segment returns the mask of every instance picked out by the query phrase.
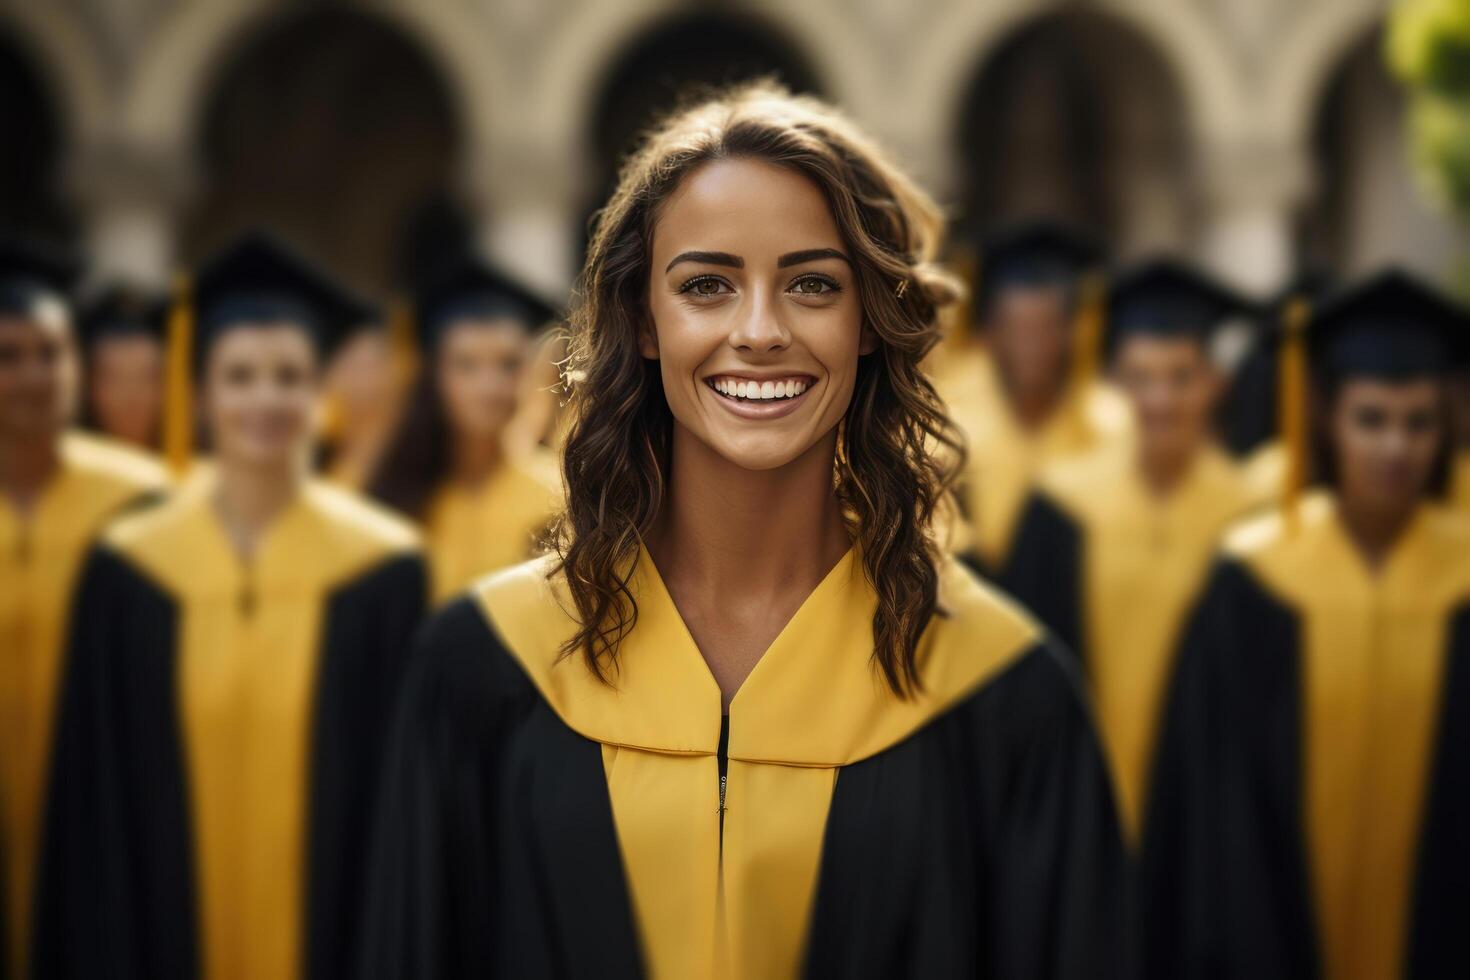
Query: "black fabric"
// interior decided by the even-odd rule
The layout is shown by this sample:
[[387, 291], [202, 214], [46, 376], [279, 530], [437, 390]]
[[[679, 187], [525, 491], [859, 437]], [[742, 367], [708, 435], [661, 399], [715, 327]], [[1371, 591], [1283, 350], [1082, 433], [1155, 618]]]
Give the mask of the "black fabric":
[[1141, 857], [1143, 962], [1145, 978], [1234, 978], [1306, 980], [1318, 974], [1302, 807], [1300, 623], [1296, 614], [1271, 597], [1242, 565], [1228, 559], [1218, 563], [1183, 634], [1155, 758]]
[[363, 975], [368, 978], [639, 977], [642, 969], [599, 746], [571, 731], [553, 714], [469, 598], [451, 602], [423, 631], [397, 720], [382, 801], [369, 899]]
[[[988, 685], [896, 747], [839, 772], [826, 834], [806, 968], [810, 976], [1065, 978], [1120, 977], [1126, 944], [1124, 856], [1108, 783], [1074, 672], [1053, 647], [1037, 647]], [[538, 693], [472, 601], [459, 599], [436, 617], [423, 635], [394, 736], [374, 863], [363, 973], [372, 980], [516, 977], [631, 977], [643, 973], [599, 746], [568, 729]]]
[[1470, 920], [1470, 605], [1459, 610], [1450, 625], [1436, 752], [1426, 795], [1426, 811], [1417, 863], [1418, 871], [1408, 941], [1409, 976], [1415, 980], [1470, 977], [1470, 939], [1465, 932]]
[[1016, 537], [1005, 567], [999, 577], [999, 584], [1024, 604], [1080, 659], [1085, 663], [1086, 649], [1082, 587], [1083, 536], [1081, 527], [1047, 495], [1037, 492], [1031, 495], [1023, 509]]
[[[176, 696], [178, 604], [123, 557], [101, 546], [89, 558], [73, 613], [44, 834], [34, 961], [37, 978], [117, 977], [125, 980], [190, 980], [199, 976], [199, 951], [186, 776]], [[400, 682], [410, 638], [427, 600], [426, 573], [418, 557], [390, 559], [334, 591], [325, 611], [314, 715], [306, 857], [306, 974], [309, 980], [343, 977], [357, 944], [366, 833], [380, 769], [386, 706]]]
[[984, 977], [1002, 980], [1121, 977], [1127, 975], [1128, 902], [1124, 856], [1111, 790], [1075, 671], [1055, 645], [1037, 646], [993, 681], [898, 746], [840, 771], [829, 817], [807, 957], [808, 977]]

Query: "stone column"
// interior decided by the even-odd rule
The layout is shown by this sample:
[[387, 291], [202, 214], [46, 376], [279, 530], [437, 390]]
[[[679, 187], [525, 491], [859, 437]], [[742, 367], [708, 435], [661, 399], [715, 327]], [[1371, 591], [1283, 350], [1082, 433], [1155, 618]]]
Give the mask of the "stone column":
[[581, 153], [530, 143], [499, 148], [471, 163], [466, 179], [471, 198], [479, 212], [481, 246], [485, 254], [554, 300], [564, 297], [578, 270], [579, 250], [578, 222], [587, 203]]
[[1312, 176], [1305, 149], [1284, 143], [1246, 140], [1207, 146], [1202, 168], [1205, 214], [1200, 250], [1205, 263], [1230, 282], [1260, 295], [1278, 288], [1295, 269], [1294, 221], [1297, 209], [1310, 191]]
[[84, 234], [94, 277], [104, 281], [123, 281], [154, 287], [166, 285], [175, 269], [178, 214], [198, 184], [190, 155], [176, 148], [148, 148], [117, 141], [98, 142], [83, 147], [70, 163], [66, 178], [67, 189], [84, 217]]

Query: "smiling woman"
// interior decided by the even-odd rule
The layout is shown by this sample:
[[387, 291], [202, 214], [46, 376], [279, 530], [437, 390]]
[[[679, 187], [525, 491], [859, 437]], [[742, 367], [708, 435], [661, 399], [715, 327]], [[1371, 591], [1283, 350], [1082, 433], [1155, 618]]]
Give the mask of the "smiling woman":
[[426, 629], [396, 731], [373, 879], [367, 964], [375, 977], [596, 976], [715, 977], [876, 976], [1110, 977], [1119, 971], [1121, 846], [1103, 765], [1073, 676], [1032, 621], [937, 550], [930, 522], [958, 451], [947, 416], [919, 364], [938, 338], [937, 311], [956, 291], [932, 263], [940, 224], [935, 206], [843, 118], [821, 103], [756, 84], [673, 116], [630, 161], [596, 228], [571, 321], [572, 424], [563, 467], [568, 496], [554, 554], [479, 582]]

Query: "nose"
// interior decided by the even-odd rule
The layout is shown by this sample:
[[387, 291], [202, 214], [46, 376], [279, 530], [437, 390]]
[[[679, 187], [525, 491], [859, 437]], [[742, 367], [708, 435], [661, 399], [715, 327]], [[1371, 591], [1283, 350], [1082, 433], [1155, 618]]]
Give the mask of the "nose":
[[728, 340], [730, 346], [738, 350], [755, 353], [766, 353], [781, 350], [789, 346], [791, 339], [790, 333], [782, 321], [774, 298], [769, 300], [756, 295], [748, 306], [735, 314]]

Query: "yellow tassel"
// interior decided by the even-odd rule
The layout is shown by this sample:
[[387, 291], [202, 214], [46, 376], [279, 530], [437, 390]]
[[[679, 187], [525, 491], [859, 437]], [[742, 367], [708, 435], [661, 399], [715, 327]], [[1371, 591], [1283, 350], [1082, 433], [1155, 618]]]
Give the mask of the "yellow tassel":
[[1074, 329], [1070, 384], [1070, 398], [1079, 424], [1085, 424], [1088, 404], [1087, 394], [1098, 372], [1101, 356], [1106, 300], [1105, 282], [1102, 274], [1094, 272], [1083, 277], [1080, 284], [1080, 294]]
[[410, 390], [420, 368], [415, 325], [411, 301], [401, 297], [391, 304], [389, 315], [389, 340], [395, 364], [397, 380], [402, 391]]
[[181, 274], [177, 280], [168, 323], [168, 350], [166, 372], [164, 418], [164, 451], [167, 464], [176, 477], [181, 477], [190, 466], [194, 448], [195, 426], [193, 399], [193, 376], [194, 313], [189, 278]]
[[1306, 331], [1311, 308], [1305, 298], [1295, 297], [1288, 301], [1282, 313], [1283, 342], [1280, 350], [1278, 372], [1278, 410], [1286, 460], [1281, 493], [1283, 511], [1290, 522], [1295, 520], [1297, 505], [1306, 481], [1307, 466], [1306, 371]]

